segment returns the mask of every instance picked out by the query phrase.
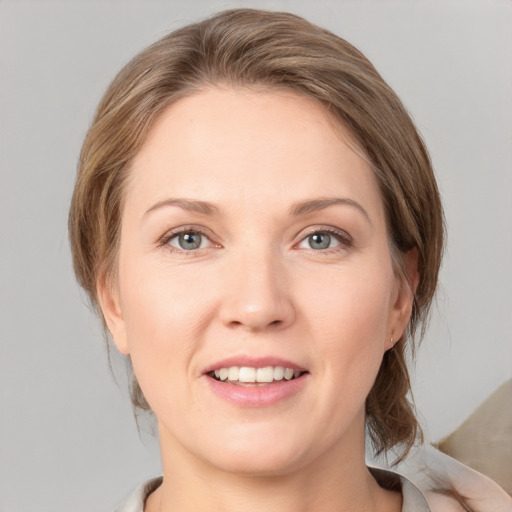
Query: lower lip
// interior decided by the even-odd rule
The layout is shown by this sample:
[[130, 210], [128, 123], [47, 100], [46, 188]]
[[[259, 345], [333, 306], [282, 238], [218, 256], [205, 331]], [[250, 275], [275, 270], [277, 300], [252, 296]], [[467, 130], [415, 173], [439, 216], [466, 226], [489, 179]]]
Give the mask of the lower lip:
[[231, 384], [227, 381], [218, 381], [206, 375], [202, 376], [208, 386], [217, 396], [240, 407], [251, 407], [253, 408], [264, 407], [276, 404], [293, 396], [303, 390], [308, 380], [309, 374], [304, 374], [299, 377], [288, 381], [284, 380], [263, 386], [243, 386]]

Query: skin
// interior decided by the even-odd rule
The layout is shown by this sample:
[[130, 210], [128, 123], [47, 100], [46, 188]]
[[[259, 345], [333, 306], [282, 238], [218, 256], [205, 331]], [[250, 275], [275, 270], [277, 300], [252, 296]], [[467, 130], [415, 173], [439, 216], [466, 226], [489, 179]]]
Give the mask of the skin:
[[[97, 282], [100, 301], [112, 336], [121, 353], [130, 354], [139, 383], [159, 422], [164, 478], [163, 485], [148, 498], [145, 511], [253, 511], [255, 503], [265, 511], [347, 510], [398, 511], [401, 507], [401, 494], [382, 490], [369, 473], [364, 462], [364, 403], [376, 376], [384, 353], [403, 333], [411, 312], [412, 288], [395, 277], [391, 262], [382, 200], [370, 166], [354, 152], [349, 136], [315, 101], [290, 93], [214, 87], [177, 101], [160, 116], [134, 161], [125, 192], [117, 283]], [[272, 356], [288, 359], [308, 370], [307, 381], [299, 393], [268, 407], [244, 408], [221, 399], [205, 385], [203, 371], [208, 365], [233, 355]], [[182, 250], [175, 234], [177, 228], [206, 233], [198, 250]], [[336, 197], [350, 200], [297, 215], [289, 212], [299, 202]], [[212, 214], [163, 203], [173, 197], [212, 203], [219, 211]], [[327, 249], [311, 247], [311, 234], [335, 230]]]

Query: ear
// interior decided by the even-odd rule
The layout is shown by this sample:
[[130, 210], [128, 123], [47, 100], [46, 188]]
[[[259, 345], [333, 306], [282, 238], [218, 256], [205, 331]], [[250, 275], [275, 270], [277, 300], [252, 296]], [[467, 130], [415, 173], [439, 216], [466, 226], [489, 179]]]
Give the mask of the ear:
[[121, 353], [127, 355], [129, 354], [129, 349], [127, 341], [126, 330], [120, 302], [118, 288], [109, 283], [106, 276], [102, 276], [98, 280], [96, 287], [99, 304], [108, 329], [113, 340], [116, 346]]
[[418, 268], [418, 252], [416, 247], [405, 254], [404, 259], [405, 269], [405, 276], [398, 279], [394, 298], [394, 302], [390, 313], [389, 332], [386, 342], [385, 350], [392, 348], [397, 341], [403, 336], [411, 315], [415, 295], [420, 279], [420, 274]]

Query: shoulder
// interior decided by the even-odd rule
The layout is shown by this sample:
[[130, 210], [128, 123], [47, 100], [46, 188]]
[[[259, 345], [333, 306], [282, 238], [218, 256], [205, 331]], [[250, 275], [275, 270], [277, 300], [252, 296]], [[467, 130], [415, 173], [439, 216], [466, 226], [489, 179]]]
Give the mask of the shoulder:
[[415, 451], [405, 462], [398, 465], [396, 471], [411, 480], [423, 493], [432, 512], [512, 512], [512, 498], [498, 485], [494, 481], [430, 446], [423, 446]]
[[145, 502], [148, 496], [162, 484], [162, 477], [158, 477], [146, 481], [139, 485], [125, 501], [114, 510], [114, 512], [143, 512]]
[[374, 477], [383, 488], [395, 490], [401, 490], [403, 502], [401, 512], [465, 512], [468, 510], [455, 498], [447, 495], [441, 492], [431, 492], [426, 488], [421, 489], [405, 476], [388, 469], [378, 468], [370, 466], [368, 468]]
[[372, 466], [368, 466], [368, 469], [380, 486], [386, 489], [397, 491], [401, 491], [402, 497], [402, 507], [401, 512], [431, 512], [425, 497], [418, 487], [404, 476], [387, 469], [379, 468]]

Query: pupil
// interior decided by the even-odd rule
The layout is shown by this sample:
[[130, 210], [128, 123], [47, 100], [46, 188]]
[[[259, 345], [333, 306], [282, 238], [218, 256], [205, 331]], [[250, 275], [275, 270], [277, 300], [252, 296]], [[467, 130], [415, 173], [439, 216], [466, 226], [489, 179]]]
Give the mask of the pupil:
[[310, 238], [310, 247], [314, 249], [325, 249], [329, 247], [331, 239], [330, 235], [322, 233], [316, 233], [318, 234], [311, 235]]
[[196, 249], [200, 247], [201, 243], [201, 235], [197, 233], [190, 232], [188, 233], [184, 233], [180, 235], [179, 239], [179, 243], [182, 248], [187, 250]]

